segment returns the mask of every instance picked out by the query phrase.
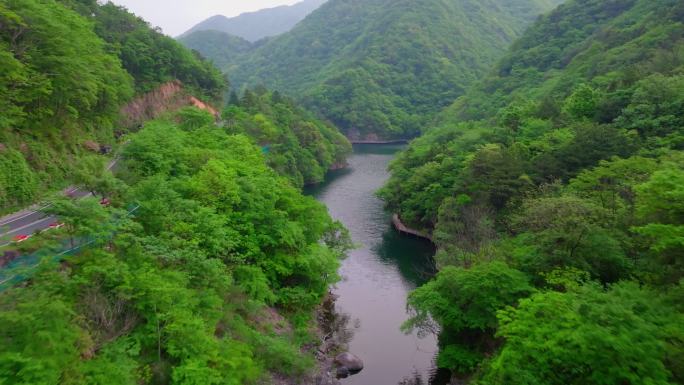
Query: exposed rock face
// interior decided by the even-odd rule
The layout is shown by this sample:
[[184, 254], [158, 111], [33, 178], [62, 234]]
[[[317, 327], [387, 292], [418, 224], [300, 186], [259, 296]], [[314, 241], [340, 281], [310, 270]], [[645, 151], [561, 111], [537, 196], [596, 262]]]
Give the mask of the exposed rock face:
[[341, 368], [346, 368], [352, 375], [359, 372], [364, 368], [363, 362], [360, 358], [355, 355], [348, 352], [344, 352], [336, 356], [334, 362]]
[[122, 108], [121, 112], [123, 117], [122, 125], [125, 127], [132, 127], [139, 125], [148, 120], [156, 118], [168, 111], [172, 111], [187, 106], [193, 106], [207, 111], [213, 115], [218, 117], [218, 111], [209, 105], [186, 93], [181, 82], [176, 80], [161, 85], [154, 90], [143, 95], [137, 98]]
[[219, 112], [215, 109], [209, 105], [201, 101], [193, 96], [190, 96], [189, 99], [190, 104], [193, 106], [206, 111], [210, 113], [215, 116], [219, 116]]
[[83, 142], [83, 146], [87, 149], [93, 152], [99, 152], [100, 150], [100, 145], [97, 143], [91, 140], [87, 140]]
[[347, 378], [350, 374], [350, 370], [345, 367], [339, 367], [336, 372], [337, 378]]

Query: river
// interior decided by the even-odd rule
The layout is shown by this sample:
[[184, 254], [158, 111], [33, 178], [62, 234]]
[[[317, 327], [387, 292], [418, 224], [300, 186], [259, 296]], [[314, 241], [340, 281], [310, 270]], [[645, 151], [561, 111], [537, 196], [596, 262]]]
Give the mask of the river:
[[349, 351], [364, 360], [365, 368], [358, 374], [342, 380], [343, 385], [396, 385], [407, 380], [413, 380], [412, 384], [444, 384], [443, 373], [437, 373], [434, 366], [437, 345], [434, 337], [418, 338], [415, 333], [406, 335], [399, 328], [407, 318], [406, 299], [408, 293], [426, 280], [434, 271], [432, 264], [433, 246], [426, 241], [399, 236], [391, 227], [391, 214], [383, 210], [383, 202], [374, 195], [388, 178], [387, 165], [402, 147], [398, 145], [355, 145], [348, 168], [331, 172], [324, 183], [306, 191], [327, 206], [332, 217], [342, 222], [350, 231], [353, 241], [357, 246], [342, 263], [340, 274], [343, 278], [332, 291], [338, 296], [337, 310], [351, 317], [350, 327], [354, 334], [349, 346]]

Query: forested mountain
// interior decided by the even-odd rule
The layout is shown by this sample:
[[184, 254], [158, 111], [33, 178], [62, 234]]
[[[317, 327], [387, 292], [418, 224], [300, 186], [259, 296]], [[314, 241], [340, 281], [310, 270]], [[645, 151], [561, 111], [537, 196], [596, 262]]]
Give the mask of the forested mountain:
[[[226, 85], [224, 75], [214, 66], [173, 39], [151, 29], [145, 21], [113, 3], [98, 4], [95, 0], [65, 0], [60, 2], [32, 0], [27, 2], [11, 1], [0, 4], [2, 28], [0, 32], [3, 72], [0, 76], [0, 166], [0, 213], [34, 202], [42, 193], [73, 183], [81, 168], [93, 169], [92, 163], [101, 164], [106, 158], [97, 155], [99, 144], [109, 147], [115, 144], [114, 134], [120, 135], [132, 128], [122, 125], [130, 120], [124, 105], [153, 91], [160, 94], [170, 82], [179, 82], [188, 99], [197, 98], [221, 108]], [[349, 144], [332, 128], [317, 121], [289, 101], [286, 107], [274, 108], [286, 116], [293, 115], [294, 124], [283, 117], [268, 122], [273, 130], [291, 130], [278, 124], [292, 124], [318, 132], [308, 134], [321, 140], [301, 141], [296, 162], [287, 157], [288, 166], [281, 165], [280, 169], [298, 185], [319, 181], [327, 167], [342, 161]], [[162, 101], [154, 105], [146, 105], [137, 109], [164, 109]], [[250, 44], [235, 38], [236, 50]], [[271, 138], [275, 147], [287, 145], [275, 141], [286, 137]], [[162, 93], [161, 97], [176, 97]]]
[[212, 65], [171, 38], [154, 29], [144, 20], [129, 12], [124, 8], [109, 2], [99, 5], [96, 0], [60, 0], [65, 4], [79, 13], [94, 24], [94, 31], [106, 44], [108, 50], [118, 56], [124, 69], [133, 77], [135, 89], [138, 94], [150, 91], [169, 81], [180, 80], [190, 93], [217, 103], [221, 102], [226, 85], [223, 75]]
[[242, 14], [238, 16], [229, 18], [221, 15], [217, 15], [209, 18], [199, 23], [183, 34], [179, 38], [187, 37], [195, 32], [211, 30], [223, 32], [246, 40], [252, 42], [268, 37], [279, 35], [290, 30], [310, 13], [322, 5], [327, 0], [305, 0], [290, 6], [286, 5]]
[[232, 65], [238, 57], [247, 53], [256, 47], [251, 43], [243, 38], [231, 35], [224, 32], [213, 30], [198, 31], [179, 37], [178, 41], [190, 48], [199, 52], [204, 56], [211, 59], [217, 67], [222, 68], [226, 73], [230, 74], [232, 69]]
[[351, 144], [336, 128], [320, 121], [298, 106], [294, 101], [279, 94], [257, 88], [256, 90], [246, 90], [242, 98], [238, 98], [234, 93], [231, 97], [230, 104], [224, 112], [223, 117], [227, 132], [235, 134], [244, 134], [255, 140], [266, 152], [267, 163], [280, 174], [289, 178], [296, 187], [322, 182], [328, 170], [345, 166], [347, 157], [352, 151]]
[[[144, 22], [120, 8], [110, 4], [100, 6], [94, 1], [66, 1], [62, 4], [51, 1], [30, 0], [3, 2], [0, 6], [1, 13], [0, 48], [3, 72], [0, 76], [0, 165], [0, 211], [32, 202], [43, 191], [63, 185], [88, 158], [95, 159], [82, 144], [86, 142], [112, 144], [114, 127], [118, 124], [120, 107], [138, 93], [142, 93], [172, 79], [181, 79], [187, 88], [199, 97], [221, 99], [225, 85], [221, 73], [172, 39], [150, 29]], [[68, 8], [75, 9], [88, 16], [83, 17]]]
[[391, 165], [392, 177], [380, 194], [407, 224], [430, 231], [440, 250], [436, 259], [442, 269], [437, 278], [411, 295], [409, 302], [415, 314], [406, 324], [407, 329], [435, 330], [432, 321], [439, 323], [441, 352], [438, 363], [477, 384], [657, 383], [678, 384], [684, 379], [682, 283], [684, 276], [684, 190], [684, 3], [677, 0], [570, 0], [535, 23], [515, 44], [491, 74], [452, 106]]
[[[437, 246], [437, 275], [410, 294], [404, 332], [439, 333], [437, 365], [451, 370], [456, 384], [487, 385], [636, 384], [675, 385], [684, 383], [684, 2], [680, 0], [566, 0], [458, 0], [329, 0], [289, 32], [255, 43], [218, 31], [195, 31], [182, 40], [203, 54], [191, 51], [118, 5], [91, 0], [0, 0], [0, 213], [16, 210], [73, 183], [97, 196], [74, 199], [56, 193], [39, 211], [49, 215], [16, 231], [46, 221], [44, 231], [0, 245], [0, 384], [218, 385], [323, 383], [350, 372], [326, 356], [343, 348], [327, 337], [349, 338], [350, 330], [320, 331], [315, 322], [330, 315], [319, 307], [339, 278], [340, 261], [353, 246], [347, 230], [329, 216], [325, 207], [300, 192], [303, 185], [322, 181], [327, 170], [342, 166], [352, 147], [334, 123], [355, 139], [384, 139], [421, 134], [391, 163], [391, 178], [378, 194], [406, 225], [429, 235]], [[198, 108], [169, 103], [156, 114], [154, 102], [178, 95]], [[104, 167], [108, 147], [114, 145], [119, 161], [114, 173]], [[224, 106], [227, 78], [202, 55], [212, 58], [236, 83]], [[385, 263], [396, 257], [381, 252], [377, 262]], [[377, 165], [363, 178], [377, 180]]]
[[[266, 165], [263, 153], [247, 136], [230, 134], [215, 125], [213, 115], [189, 107], [166, 119], [148, 122], [142, 130], [131, 135], [123, 153], [121, 179], [109, 175], [96, 191], [111, 198], [111, 206], [105, 208], [94, 198], [55, 200], [48, 210], [64, 223], [63, 230], [50, 232], [21, 246], [23, 251], [41, 247], [47, 256], [30, 276], [30, 284], [0, 287], [0, 376], [6, 384], [100, 384], [123, 385], [150, 384], [239, 384], [274, 383], [273, 376], [301, 384], [315, 365], [311, 349], [319, 338], [311, 326], [313, 311], [337, 277], [338, 260], [350, 244], [340, 226], [332, 221], [323, 206], [306, 196]], [[61, 249], [64, 239], [91, 240], [77, 255], [67, 256], [61, 264], [54, 257]], [[24, 277], [31, 270], [17, 268]]]
[[[225, 123], [214, 114], [194, 107], [168, 108], [159, 118], [129, 127], [122, 125], [127, 110], [155, 108], [145, 102], [182, 92], [185, 99], [213, 112], [204, 102], [221, 103], [225, 85], [224, 76], [211, 64], [119, 6], [88, 0], [0, 0], [0, 211], [24, 207], [70, 182], [98, 196], [77, 199], [56, 194], [40, 210], [46, 215], [37, 222], [55, 221], [20, 242], [10, 238], [28, 231], [21, 222], [9, 234], [3, 224], [0, 245], [0, 384], [272, 384], [276, 379], [293, 383], [315, 382], [315, 356], [318, 340], [314, 311], [337, 278], [339, 260], [351, 245], [345, 229], [330, 218], [323, 206], [300, 192], [302, 184], [320, 181], [327, 169], [343, 162], [351, 146], [336, 129], [317, 120], [288, 99], [262, 89], [246, 92], [224, 111]], [[105, 167], [101, 144], [118, 145], [120, 159], [115, 174]]]
[[[230, 77], [235, 86], [262, 84], [295, 97], [354, 137], [398, 137], [414, 135], [419, 131], [426, 117], [450, 103], [499, 59], [514, 39], [542, 12], [551, 9], [551, 2], [536, 0], [482, 0], [332, 0], [322, 6], [291, 31], [265, 43], [248, 54], [237, 57], [228, 68]], [[223, 59], [213, 56], [205, 45], [189, 45], [217, 62]]]

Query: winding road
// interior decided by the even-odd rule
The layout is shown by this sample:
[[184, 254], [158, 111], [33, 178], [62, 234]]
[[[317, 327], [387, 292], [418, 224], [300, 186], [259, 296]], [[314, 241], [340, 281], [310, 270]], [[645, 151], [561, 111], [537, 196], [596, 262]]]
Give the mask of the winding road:
[[[10, 245], [14, 237], [23, 235], [30, 236], [36, 233], [49, 228], [50, 225], [58, 221], [57, 217], [47, 215], [42, 211], [51, 205], [35, 205], [29, 208], [7, 216], [0, 218], [0, 247], [4, 247]], [[77, 187], [70, 187], [62, 191], [63, 195], [78, 199], [91, 196], [91, 192], [82, 190]], [[116, 157], [107, 164], [106, 170], [112, 170], [120, 159]]]

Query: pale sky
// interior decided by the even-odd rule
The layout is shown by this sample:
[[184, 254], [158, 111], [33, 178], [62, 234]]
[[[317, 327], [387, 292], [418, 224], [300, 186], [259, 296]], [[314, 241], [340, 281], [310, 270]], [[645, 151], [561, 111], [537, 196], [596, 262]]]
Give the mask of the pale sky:
[[206, 18], [219, 14], [229, 17], [236, 16], [242, 13], [283, 5], [294, 4], [302, 0], [111, 0], [113, 3], [124, 6], [132, 12], [148, 21], [151, 25], [161, 27], [164, 33], [173, 36], [179, 35]]

